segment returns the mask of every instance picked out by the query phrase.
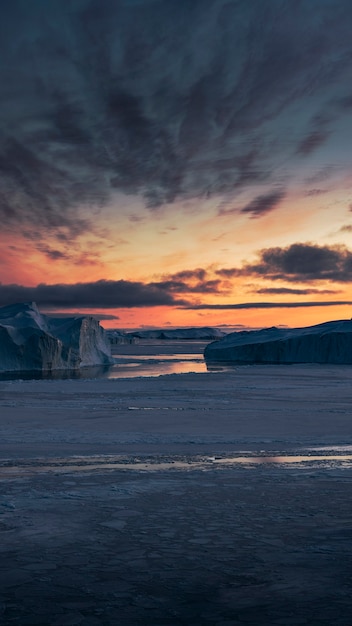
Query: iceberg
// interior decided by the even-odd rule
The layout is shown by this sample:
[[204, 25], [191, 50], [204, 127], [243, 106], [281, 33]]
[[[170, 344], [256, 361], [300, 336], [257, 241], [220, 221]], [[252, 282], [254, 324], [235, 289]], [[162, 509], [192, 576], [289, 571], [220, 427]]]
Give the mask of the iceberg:
[[111, 356], [110, 343], [98, 321], [89, 316], [66, 318], [56, 318], [41, 314], [35, 303], [19, 303], [0, 308], [0, 371], [14, 371], [37, 370], [47, 371], [61, 369], [75, 369], [97, 365], [108, 365], [114, 362]]
[[206, 362], [215, 362], [246, 364], [255, 363], [277, 364], [286, 363], [352, 364], [352, 320], [340, 320], [327, 322], [309, 327], [287, 329], [274, 327], [253, 331], [245, 331], [230, 333], [223, 338], [207, 345], [204, 352]]

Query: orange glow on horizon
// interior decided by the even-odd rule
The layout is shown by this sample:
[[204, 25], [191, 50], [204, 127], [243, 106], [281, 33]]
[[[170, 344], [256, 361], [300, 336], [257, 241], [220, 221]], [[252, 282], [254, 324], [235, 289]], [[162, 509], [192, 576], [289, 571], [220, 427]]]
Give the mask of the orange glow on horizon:
[[[197, 304], [234, 304], [256, 302], [352, 301], [352, 289], [348, 283], [331, 283], [323, 280], [307, 283], [268, 280], [265, 275], [235, 275], [227, 278], [216, 273], [217, 269], [239, 268], [257, 262], [259, 251], [264, 248], [286, 247], [296, 242], [310, 242], [317, 245], [352, 244], [352, 221], [347, 203], [345, 188], [324, 194], [307, 196], [303, 190], [298, 188], [290, 190], [276, 209], [254, 219], [237, 212], [218, 215], [218, 202], [213, 200], [174, 204], [171, 217], [167, 209], [149, 213], [130, 198], [126, 210], [120, 214], [117, 206], [110, 206], [98, 216], [94, 234], [82, 234], [73, 242], [59, 241], [53, 232], [46, 242], [26, 239], [19, 233], [10, 240], [1, 234], [2, 253], [0, 260], [1, 279], [3, 284], [16, 284], [35, 288], [39, 283], [71, 285], [101, 281], [131, 281], [145, 285], [171, 280], [179, 272], [203, 268], [206, 272], [206, 280], [219, 280], [219, 290], [172, 292], [174, 299]], [[160, 327], [242, 325], [246, 327], [263, 327], [283, 324], [290, 326], [306, 326], [332, 319], [351, 318], [349, 306], [219, 310], [202, 310], [182, 309], [177, 306], [105, 309], [97, 304], [90, 312], [116, 315], [120, 319], [102, 320], [103, 327], [132, 328], [147, 326]], [[259, 293], [263, 288], [316, 289], [311, 293]], [[331, 209], [334, 205], [334, 219], [332, 228]], [[77, 306], [74, 312], [87, 312]], [[112, 221], [107, 229], [107, 217]]]
[[203, 327], [207, 326], [214, 327], [231, 327], [240, 325], [244, 328], [263, 328], [275, 326], [302, 327], [310, 326], [329, 321], [344, 319], [350, 319], [352, 315], [352, 303], [351, 305], [289, 309], [258, 309], [194, 311], [181, 311], [174, 309], [157, 308], [141, 310], [137, 313], [123, 310], [117, 310], [113, 312], [120, 319], [110, 320], [102, 320], [101, 325], [105, 328], [116, 328], [126, 330], [140, 328], [160, 328]]

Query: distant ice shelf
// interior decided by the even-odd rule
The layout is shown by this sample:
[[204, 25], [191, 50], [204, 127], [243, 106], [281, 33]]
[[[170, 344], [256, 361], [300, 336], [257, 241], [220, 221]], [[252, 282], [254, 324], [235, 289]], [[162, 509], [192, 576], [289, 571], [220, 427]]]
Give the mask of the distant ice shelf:
[[207, 327], [194, 327], [192, 328], [166, 329], [142, 330], [131, 332], [133, 333], [128, 333], [128, 336], [141, 339], [166, 340], [196, 340], [209, 341], [223, 337], [225, 333], [217, 328]]

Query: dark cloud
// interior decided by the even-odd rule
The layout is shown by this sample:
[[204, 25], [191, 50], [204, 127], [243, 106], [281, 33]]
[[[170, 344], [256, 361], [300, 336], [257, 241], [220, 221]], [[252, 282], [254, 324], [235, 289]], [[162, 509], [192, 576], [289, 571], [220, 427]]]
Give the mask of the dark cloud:
[[161, 281], [157, 283], [153, 283], [151, 284], [161, 289], [165, 289], [167, 292], [174, 293], [182, 294], [187, 293], [218, 293], [221, 291], [223, 294], [223, 281], [216, 279], [193, 283], [189, 283], [182, 281], [169, 280], [165, 281]]
[[338, 293], [338, 290], [330, 290], [308, 289], [304, 289], [282, 288], [262, 288], [254, 291], [254, 293], [262, 294], [279, 295], [287, 294], [300, 295], [304, 295], [321, 294], [325, 295]]
[[[53, 261], [62, 261], [60, 260], [69, 261], [71, 265], [86, 266], [101, 266], [100, 258], [100, 254], [94, 250], [91, 245], [88, 251], [81, 251], [77, 245], [76, 248], [65, 244], [62, 250], [55, 249], [41, 241], [35, 243], [35, 249], [42, 253], [49, 259]], [[125, 243], [122, 241], [117, 242], [120, 244]]]
[[328, 138], [330, 133], [326, 131], [320, 130], [315, 130], [310, 132], [302, 139], [297, 148], [297, 154], [303, 156], [307, 156], [320, 147]]
[[183, 270], [178, 272], [171, 275], [167, 275], [166, 279], [170, 279], [176, 281], [190, 281], [194, 280], [199, 281], [204, 281], [207, 276], [207, 270], [203, 268], [197, 268], [193, 270]]
[[185, 294], [200, 293], [224, 293], [226, 286], [223, 280], [216, 278], [212, 278], [207, 270], [203, 268], [197, 268], [193, 270], [184, 270], [176, 273], [163, 276], [161, 280], [151, 284], [161, 289], [163, 289], [171, 293]]
[[338, 232], [352, 232], [352, 225], [348, 224], [349, 225], [345, 225], [340, 228]]
[[284, 248], [277, 247], [260, 250], [258, 262], [251, 264], [245, 264], [240, 268], [217, 269], [216, 274], [227, 277], [256, 275], [271, 280], [281, 280], [297, 282], [310, 282], [318, 280], [341, 282], [352, 282], [352, 251], [342, 245], [324, 246], [297, 243]]
[[53, 249], [46, 245], [41, 243], [39, 243], [36, 247], [36, 249], [44, 254], [49, 258], [52, 260], [67, 260], [71, 258], [70, 255], [64, 252], [59, 250]]
[[[2, 183], [0, 193], [0, 218], [3, 230], [21, 231], [30, 239], [40, 239], [43, 235], [47, 236], [48, 232], [55, 232], [59, 240], [62, 236], [70, 240], [85, 231], [94, 230], [93, 220], [82, 216], [74, 209], [87, 200], [86, 193], [89, 188], [90, 200], [93, 201], [93, 195], [94, 179], [85, 181], [83, 174], [80, 181], [73, 179], [75, 173], [59, 168], [58, 164], [54, 165], [47, 159], [35, 154], [33, 150], [33, 144], [28, 146], [20, 143], [19, 139], [9, 138], [3, 139], [0, 128], [0, 175]], [[95, 204], [99, 204], [104, 199], [95, 197]]]
[[[51, 310], [53, 309], [48, 309], [48, 315], [55, 317], [65, 319], [63, 318], [79, 317], [83, 315], [82, 311], [78, 311], [68, 312], [67, 313], [59, 311], [58, 312]], [[103, 314], [101, 313], [97, 314], [90, 312], [86, 314], [99, 321], [116, 320], [120, 319], [120, 317], [116, 315], [112, 314]], [[46, 313], [46, 310], [42, 308], [40, 312]]]
[[[277, 119], [294, 105], [300, 113], [308, 106], [318, 114], [331, 99], [331, 91], [340, 86], [340, 114], [349, 114], [350, 85], [352, 80], [351, 3], [347, 0], [315, 2], [224, 0], [132, 0], [32, 0], [0, 0], [1, 17], [0, 32], [0, 218], [3, 231], [20, 229], [31, 237], [52, 232], [69, 240], [96, 227], [92, 207], [103, 207], [116, 191], [143, 196], [150, 209], [178, 199], [226, 194], [259, 183], [271, 190], [284, 157], [293, 152]], [[308, 156], [324, 139], [325, 126], [306, 128], [306, 120], [298, 114], [294, 119], [295, 137], [301, 136], [299, 153]], [[274, 207], [256, 198], [243, 210], [256, 217]]]
[[[336, 116], [331, 112], [323, 114], [321, 113], [315, 114], [310, 121], [310, 126], [306, 129], [297, 146], [296, 150], [296, 154], [303, 157], [307, 157], [327, 141], [331, 133], [331, 131], [329, 127], [334, 120]], [[338, 116], [341, 116], [341, 111], [339, 111]]]
[[253, 270], [258, 274], [265, 275], [269, 278], [282, 278], [299, 281], [323, 280], [328, 280], [340, 282], [348, 282], [352, 280], [352, 252], [343, 246], [322, 246], [307, 244], [293, 244], [285, 248], [272, 248], [266, 249], [261, 252], [261, 259], [258, 264], [246, 269]]
[[328, 193], [329, 190], [327, 189], [322, 189], [317, 188], [313, 189], [310, 189], [306, 191], [304, 195], [308, 197], [314, 197]]
[[348, 306], [352, 305], [352, 301], [330, 301], [320, 302], [316, 301], [310, 302], [256, 302], [233, 304], [211, 304], [189, 305], [181, 307], [188, 310], [201, 310], [205, 309], [214, 310], [247, 309], [262, 309], [285, 308], [327, 307], [332, 306]]
[[51, 285], [41, 284], [34, 287], [27, 287], [15, 284], [7, 285], [0, 285], [0, 305], [4, 306], [16, 302], [22, 302], [35, 301], [41, 308], [76, 309], [74, 308], [87, 309], [94, 308], [99, 309], [120, 308], [149, 307], [182, 304], [182, 300], [175, 299], [167, 290], [157, 285], [121, 280], [117, 281], [102, 280], [91, 283], [63, 284], [55, 284]]
[[282, 190], [278, 190], [264, 195], [259, 196], [247, 205], [241, 209], [241, 213], [249, 213], [253, 217], [259, 217], [262, 215], [266, 214], [276, 208], [277, 206], [285, 196], [285, 192]]
[[305, 182], [308, 184], [313, 184], [317, 183], [326, 182], [327, 179], [331, 179], [335, 175], [338, 170], [338, 166], [330, 164], [319, 169], [312, 174], [305, 178]]
[[242, 208], [220, 209], [218, 215], [226, 215], [239, 212], [241, 213], [248, 214], [253, 218], [257, 218], [261, 216], [266, 214], [276, 208], [277, 206], [285, 196], [285, 191], [280, 189], [269, 192], [266, 194], [260, 195], [255, 198], [250, 202]]
[[339, 106], [343, 109], [347, 109], [348, 111], [352, 110], [352, 94], [349, 94], [345, 96], [338, 101]]
[[234, 277], [243, 275], [246, 271], [240, 268], [221, 268], [215, 271], [216, 274], [225, 278], [232, 278]]

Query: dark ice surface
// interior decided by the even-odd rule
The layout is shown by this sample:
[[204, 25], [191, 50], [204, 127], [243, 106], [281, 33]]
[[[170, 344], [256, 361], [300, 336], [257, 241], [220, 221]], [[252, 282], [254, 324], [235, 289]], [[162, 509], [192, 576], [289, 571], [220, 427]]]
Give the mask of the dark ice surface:
[[142, 471], [99, 471], [88, 473], [34, 475], [1, 482], [0, 552], [0, 623], [40, 626], [90, 625], [99, 626], [235, 625], [306, 624], [310, 626], [351, 625], [352, 534], [350, 474], [343, 469], [288, 468], [284, 470], [265, 465], [244, 469]]
[[263, 625], [352, 626], [352, 368], [311, 366], [277, 367], [256, 366], [228, 372], [163, 376], [149, 379], [5, 381], [0, 383], [0, 624], [24, 626], [230, 626]]

